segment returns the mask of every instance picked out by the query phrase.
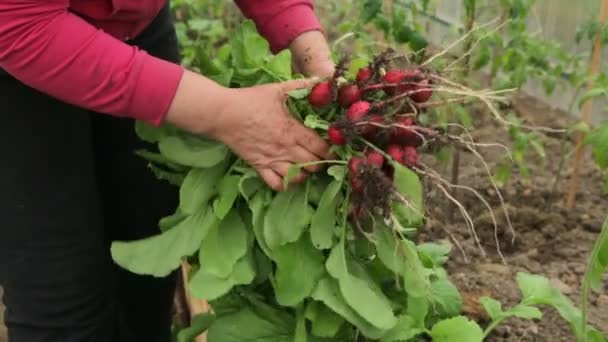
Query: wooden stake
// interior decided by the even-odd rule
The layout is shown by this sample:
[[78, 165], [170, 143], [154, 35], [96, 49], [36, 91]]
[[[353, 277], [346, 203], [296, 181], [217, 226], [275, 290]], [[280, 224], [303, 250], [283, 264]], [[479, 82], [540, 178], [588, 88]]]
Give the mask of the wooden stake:
[[[190, 317], [194, 317], [198, 314], [206, 312], [209, 310], [209, 306], [207, 302], [202, 300], [197, 299], [192, 297], [189, 292], [187, 286], [189, 278], [188, 277], [191, 268], [189, 264], [183, 263], [181, 268], [182, 272], [183, 280], [184, 292], [186, 295], [188, 306], [190, 313]], [[206, 333], [203, 333], [195, 339], [195, 342], [207, 342]]]
[[[602, 28], [606, 22], [608, 17], [608, 0], [601, 0], [599, 19], [599, 27], [598, 32], [596, 32], [590, 63], [590, 70], [589, 74], [590, 78], [587, 88], [589, 90], [593, 89], [595, 85], [595, 78], [599, 72], [601, 65], [602, 39]], [[574, 206], [579, 182], [580, 170], [580, 166], [584, 151], [583, 143], [585, 136], [584, 132], [578, 132], [576, 146], [576, 151], [573, 172], [569, 185], [569, 189], [566, 200], [566, 207], [571, 210]], [[591, 98], [585, 101], [582, 113], [582, 122], [589, 123], [593, 102]]]

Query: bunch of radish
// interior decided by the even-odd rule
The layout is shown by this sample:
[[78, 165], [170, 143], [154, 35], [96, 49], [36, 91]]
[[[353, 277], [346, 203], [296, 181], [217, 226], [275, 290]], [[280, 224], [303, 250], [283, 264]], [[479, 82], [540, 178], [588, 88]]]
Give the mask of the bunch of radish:
[[419, 161], [419, 149], [426, 141], [426, 134], [432, 130], [417, 125], [418, 114], [424, 110], [433, 94], [434, 79], [428, 71], [414, 67], [405, 69], [397, 68], [383, 69], [387, 64], [376, 61], [367, 66], [359, 69], [354, 80], [349, 80], [343, 76], [344, 70], [339, 67], [333, 77], [314, 86], [308, 96], [308, 102], [313, 108], [320, 110], [333, 107], [338, 113], [337, 117], [330, 120], [327, 131], [327, 139], [333, 145], [343, 147], [351, 152], [348, 158], [348, 171], [350, 183], [355, 202], [357, 198], [373, 202], [366, 206], [355, 203], [353, 210], [358, 212], [361, 206], [369, 212], [383, 206], [381, 199], [374, 201], [374, 197], [386, 196], [393, 180], [394, 168], [390, 160], [405, 166], [415, 171]]

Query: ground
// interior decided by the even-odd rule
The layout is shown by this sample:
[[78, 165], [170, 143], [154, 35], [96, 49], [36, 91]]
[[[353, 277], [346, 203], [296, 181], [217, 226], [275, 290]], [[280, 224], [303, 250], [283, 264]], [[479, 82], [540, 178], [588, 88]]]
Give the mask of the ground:
[[[465, 312], [483, 323], [485, 317], [477, 302], [480, 296], [489, 295], [501, 301], [507, 307], [518, 301], [520, 294], [515, 282], [515, 272], [522, 271], [544, 275], [579, 305], [580, 282], [585, 269], [586, 261], [601, 227], [604, 216], [608, 214], [607, 198], [602, 195], [602, 178], [588, 155], [584, 162], [581, 187], [575, 210], [567, 211], [562, 207], [567, 176], [559, 182], [556, 191], [552, 191], [560, 157], [559, 140], [547, 137], [547, 160], [545, 166], [535, 159], [531, 161], [531, 178], [527, 181], [515, 176], [506, 186], [503, 191], [515, 232], [515, 242], [511, 243], [512, 237], [499, 210], [499, 204], [480, 164], [475, 162], [472, 155], [462, 154], [461, 183], [479, 190], [496, 210], [499, 226], [498, 235], [506, 263], [502, 263], [496, 251], [493, 226], [487, 211], [476, 198], [463, 192], [460, 197], [474, 219], [481, 244], [487, 253], [487, 257], [482, 257], [462, 220], [456, 215], [454, 220], [447, 220], [443, 196], [429, 185], [429, 207], [434, 209], [429, 213], [431, 219], [420, 235], [420, 240], [450, 239], [449, 232], [467, 254], [468, 262], [464, 261], [461, 251], [454, 247], [448, 266], [452, 279], [462, 291], [465, 304]], [[487, 341], [527, 341], [550, 342], [573, 341], [573, 337], [567, 325], [555, 311], [544, 309], [545, 315], [541, 321], [525, 322], [518, 320], [509, 320], [499, 327]], [[517, 113], [537, 125], [552, 126], [566, 125], [564, 113], [552, 111], [536, 101], [519, 96], [514, 102]], [[504, 128], [490, 120], [483, 119], [476, 123], [475, 138], [478, 142], [497, 142], [506, 143], [508, 139]], [[590, 317], [591, 323], [608, 334], [608, 295], [592, 295]], [[494, 165], [500, 155], [497, 149], [483, 149], [482, 151], [490, 166]], [[0, 324], [0, 342], [6, 342], [5, 331]], [[568, 161], [564, 174], [570, 171]], [[2, 308], [0, 308], [0, 323], [2, 320]], [[487, 118], [485, 114], [479, 116]]]
[[[567, 175], [559, 182], [556, 191], [552, 190], [559, 163], [560, 151], [560, 141], [554, 138], [546, 137], [547, 160], [545, 165], [533, 158], [531, 162], [531, 176], [527, 181], [519, 177], [513, 178], [502, 191], [510, 216], [515, 233], [515, 242], [512, 244], [512, 235], [508, 229], [493, 187], [487, 180], [484, 169], [472, 154], [463, 155], [460, 183], [475, 188], [488, 199], [495, 212], [499, 224], [498, 237], [506, 263], [502, 262], [497, 252], [492, 221], [488, 211], [474, 195], [462, 192], [459, 198], [469, 210], [482, 246], [487, 253], [486, 257], [482, 256], [469, 230], [457, 212], [451, 224], [447, 217], [444, 197], [439, 192], [431, 191], [428, 200], [433, 208], [431, 220], [420, 235], [420, 240], [455, 239], [463, 249], [454, 248], [448, 266], [452, 279], [463, 293], [466, 313], [482, 321], [486, 318], [478, 302], [480, 296], [489, 295], [502, 301], [506, 307], [518, 302], [520, 295], [515, 279], [516, 272], [521, 271], [543, 275], [549, 278], [554, 285], [580, 305], [580, 286], [587, 259], [608, 212], [606, 198], [602, 193], [602, 179], [588, 154], [585, 160], [581, 178], [581, 187], [574, 210], [565, 210], [563, 203], [571, 162], [567, 162], [563, 173]], [[487, 341], [575, 341], [568, 326], [554, 310], [544, 310], [545, 315], [542, 320], [533, 322], [509, 320], [498, 329]], [[518, 97], [513, 108], [520, 116], [540, 125], [554, 127], [564, 125], [564, 113], [556, 112], [529, 98]], [[608, 295], [592, 295], [589, 319], [594, 326], [608, 334]], [[480, 120], [474, 134], [475, 141], [507, 143], [507, 135], [504, 128], [489, 120]], [[498, 155], [495, 149], [481, 149], [491, 168], [495, 163]], [[463, 259], [462, 250], [466, 252], [468, 263]], [[572, 151], [572, 145], [568, 144], [568, 151]], [[429, 190], [434, 187], [429, 183]]]

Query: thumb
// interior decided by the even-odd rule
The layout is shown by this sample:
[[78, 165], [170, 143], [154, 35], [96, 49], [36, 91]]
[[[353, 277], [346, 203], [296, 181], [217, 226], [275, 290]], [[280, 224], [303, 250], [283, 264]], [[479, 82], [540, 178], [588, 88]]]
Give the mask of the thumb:
[[320, 78], [318, 77], [311, 77], [313, 78], [300, 79], [285, 81], [280, 84], [281, 89], [285, 92], [289, 92], [295, 90], [307, 88], [310, 88], [317, 84], [320, 80]]

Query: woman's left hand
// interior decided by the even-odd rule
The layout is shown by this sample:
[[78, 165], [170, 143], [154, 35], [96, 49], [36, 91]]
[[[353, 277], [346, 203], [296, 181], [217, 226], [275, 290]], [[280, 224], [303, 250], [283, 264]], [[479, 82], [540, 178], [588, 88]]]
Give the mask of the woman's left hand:
[[296, 71], [310, 77], [314, 76], [324, 78], [333, 75], [335, 68], [327, 41], [321, 31], [308, 31], [300, 35], [293, 40], [289, 47], [292, 53], [294, 67]]

